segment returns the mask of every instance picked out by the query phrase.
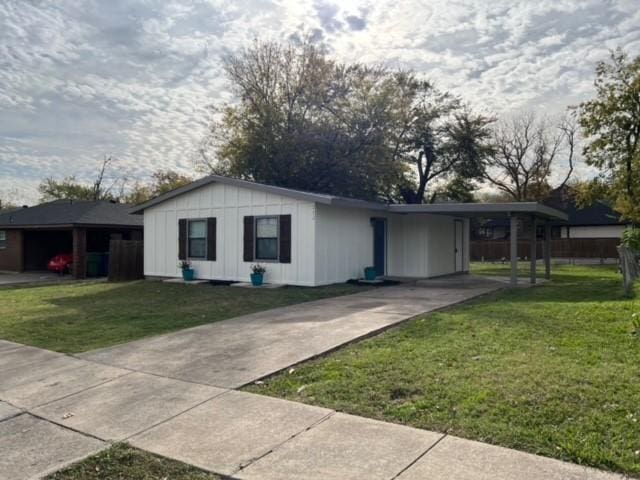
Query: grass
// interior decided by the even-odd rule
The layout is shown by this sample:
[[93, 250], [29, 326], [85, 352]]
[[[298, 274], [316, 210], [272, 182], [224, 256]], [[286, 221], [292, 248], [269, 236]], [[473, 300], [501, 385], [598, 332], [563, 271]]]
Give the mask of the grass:
[[146, 480], [219, 480], [221, 477], [180, 462], [151, 454], [131, 447], [125, 444], [116, 444], [108, 449], [68, 467], [45, 477], [45, 480], [123, 480], [127, 479]]
[[[632, 334], [631, 312], [640, 310], [640, 305], [623, 296], [620, 276], [613, 267], [556, 266], [554, 282], [534, 288], [503, 291], [454, 308], [422, 317], [378, 336], [344, 348], [326, 357], [303, 364], [292, 373], [281, 374], [247, 390], [326, 407], [349, 413], [456, 435], [640, 477], [640, 338]], [[481, 273], [503, 275], [502, 267], [485, 265]]]
[[277, 307], [362, 291], [365, 287], [343, 284], [312, 288], [298, 287], [259, 290], [207, 284], [196, 285], [170, 284], [154, 281], [139, 281], [123, 283], [92, 283], [66, 284], [28, 288], [0, 289], [0, 338], [67, 353], [75, 353], [122, 343], [143, 337], [172, 331]]

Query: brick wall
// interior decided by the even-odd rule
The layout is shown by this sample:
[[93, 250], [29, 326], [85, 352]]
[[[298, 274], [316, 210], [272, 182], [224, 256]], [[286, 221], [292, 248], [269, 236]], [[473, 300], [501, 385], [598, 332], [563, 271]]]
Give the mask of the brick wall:
[[6, 248], [0, 248], [0, 271], [2, 270], [18, 272], [23, 271], [24, 267], [23, 262], [23, 237], [22, 230], [15, 230], [10, 229], [5, 230], [7, 239], [6, 244]]

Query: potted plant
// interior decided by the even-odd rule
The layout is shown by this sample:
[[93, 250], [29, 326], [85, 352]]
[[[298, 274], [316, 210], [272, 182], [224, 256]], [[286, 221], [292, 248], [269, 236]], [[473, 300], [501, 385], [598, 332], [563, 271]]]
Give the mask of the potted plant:
[[364, 272], [365, 280], [369, 281], [373, 281], [377, 278], [377, 273], [375, 267], [371, 266], [369, 266], [364, 269]]
[[263, 284], [263, 280], [265, 272], [266, 272], [266, 268], [259, 264], [251, 265], [251, 270], [252, 272], [250, 276], [251, 278], [251, 282], [253, 286], [259, 286]]
[[184, 281], [190, 281], [194, 280], [194, 271], [189, 261], [185, 260], [181, 260], [179, 264], [179, 268], [180, 268], [182, 272], [182, 276]]

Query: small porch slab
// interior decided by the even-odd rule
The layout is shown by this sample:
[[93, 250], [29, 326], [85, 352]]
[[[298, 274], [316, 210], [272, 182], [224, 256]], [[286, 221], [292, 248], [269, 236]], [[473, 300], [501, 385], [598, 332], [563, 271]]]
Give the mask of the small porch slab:
[[275, 289], [284, 287], [286, 285], [282, 284], [264, 283], [262, 285], [256, 286], [249, 282], [239, 282], [235, 283], [233, 283], [229, 286], [235, 287], [244, 288], [271, 289]]
[[179, 278], [173, 278], [161, 280], [165, 283], [173, 283], [182, 284], [193, 285], [204, 284], [209, 282], [209, 280], [194, 280], [186, 281], [182, 278], [177, 277]]

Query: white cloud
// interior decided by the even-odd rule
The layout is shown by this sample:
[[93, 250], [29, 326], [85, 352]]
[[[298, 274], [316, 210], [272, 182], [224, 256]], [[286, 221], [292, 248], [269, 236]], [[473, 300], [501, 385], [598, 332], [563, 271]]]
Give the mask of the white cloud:
[[0, 4], [0, 193], [11, 186], [32, 203], [38, 198], [35, 189], [40, 178], [75, 174], [81, 178], [91, 177], [91, 168], [105, 153], [119, 157], [120, 170], [130, 176], [146, 176], [157, 167], [192, 170], [192, 156], [206, 126], [208, 103], [231, 98], [220, 68], [220, 55], [247, 45], [255, 38], [283, 40], [295, 35], [310, 34], [328, 44], [331, 55], [344, 62], [380, 63], [393, 67], [412, 68], [459, 95], [478, 108], [501, 114], [527, 107], [555, 113], [591, 95], [594, 64], [607, 56], [607, 49], [622, 45], [637, 55], [640, 51], [640, 13], [635, 0], [620, 0], [604, 3], [597, 0], [482, 1], [414, 0], [405, 1], [255, 0], [234, 1], [208, 0], [188, 2], [160, 0], [72, 0], [44, 1], [6, 0]]

